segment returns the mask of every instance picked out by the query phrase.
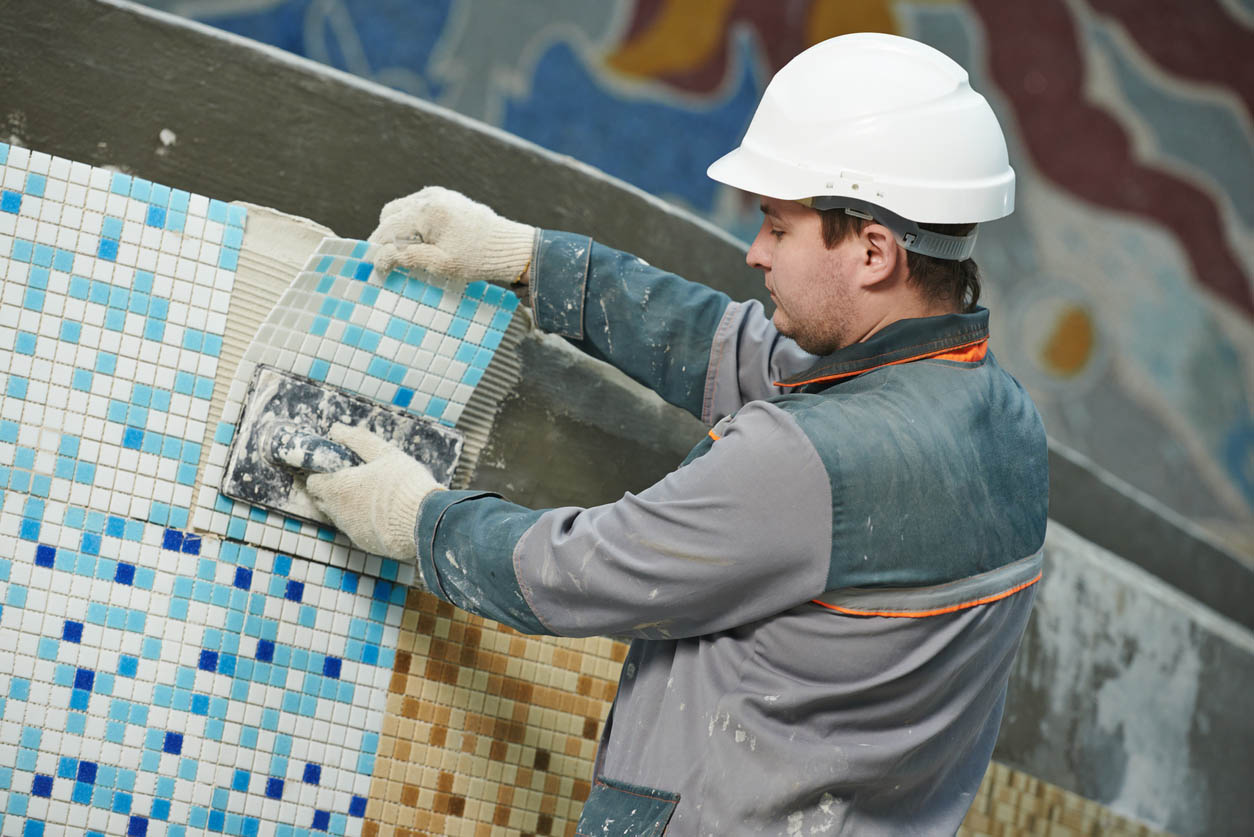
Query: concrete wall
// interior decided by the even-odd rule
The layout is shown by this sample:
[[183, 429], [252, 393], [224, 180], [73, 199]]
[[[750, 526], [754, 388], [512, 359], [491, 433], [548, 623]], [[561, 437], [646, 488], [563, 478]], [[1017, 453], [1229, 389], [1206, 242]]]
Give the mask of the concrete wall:
[[[67, 0], [52, 8], [33, 0], [19, 0], [0, 9], [0, 106], [15, 142], [223, 199], [243, 199], [311, 217], [347, 236], [368, 232], [380, 204], [397, 192], [438, 180], [468, 192], [525, 221], [585, 231], [650, 260], [744, 296], [757, 286], [737, 244], [716, 230], [640, 192], [563, 158], [429, 106], [285, 57], [109, 3]], [[1181, 833], [1204, 833], [1250, 822], [1244, 791], [1250, 781], [1251, 728], [1237, 709], [1253, 678], [1248, 633], [1056, 525], [1050, 531], [1051, 572], [1016, 672], [998, 757], [1054, 783]], [[520, 347], [527, 375], [505, 403], [493, 445], [482, 455], [476, 481], [535, 506], [568, 501], [592, 503], [641, 487], [671, 468], [702, 428], [551, 338], [531, 336]], [[1193, 568], [1172, 567], [1172, 556], [1199, 555], [1227, 579], [1218, 589], [1194, 591], [1217, 608], [1248, 620], [1248, 578], [1234, 556], [1103, 475], [1100, 469], [1055, 447], [1054, 495], [1068, 498], [1054, 521], [1084, 529], [1085, 539], [1122, 544], [1120, 554], [1183, 587]], [[547, 435], [545, 445], [519, 443], [524, 429], [540, 427]], [[314, 130], [327, 122], [353, 127], [351, 131]], [[1134, 536], [1152, 530], [1148, 543]]]
[[1254, 740], [1254, 721], [1244, 708], [1249, 683], [1254, 682], [1254, 635], [1132, 564], [1085, 540], [1053, 520], [1047, 532], [1045, 577], [1014, 670], [995, 758], [1107, 805], [1117, 811], [1178, 834], [1242, 834], [1254, 830], [1254, 809], [1249, 805], [1250, 747]]

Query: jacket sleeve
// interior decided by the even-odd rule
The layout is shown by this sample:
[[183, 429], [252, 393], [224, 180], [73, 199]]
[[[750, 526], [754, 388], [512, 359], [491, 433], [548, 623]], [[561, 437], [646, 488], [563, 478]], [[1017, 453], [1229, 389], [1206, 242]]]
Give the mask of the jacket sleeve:
[[562, 336], [592, 356], [608, 362], [664, 398], [711, 425], [747, 402], [780, 394], [773, 382], [808, 367], [816, 360], [777, 332], [758, 302], [736, 303], [724, 294], [653, 267], [633, 256], [570, 233], [543, 231], [537, 238], [529, 275], [532, 310], [537, 327]]
[[526, 632], [579, 636], [604, 634], [656, 638], [675, 638], [708, 634], [755, 621], [806, 601], [824, 591], [831, 554], [832, 512], [830, 481], [812, 445], [790, 415], [771, 404], [751, 403], [719, 428], [723, 437], [704, 441], [705, 451], [648, 489], [603, 506], [532, 511], [482, 493], [460, 491], [438, 492], [423, 502], [416, 529], [419, 568], [428, 589], [454, 605]]

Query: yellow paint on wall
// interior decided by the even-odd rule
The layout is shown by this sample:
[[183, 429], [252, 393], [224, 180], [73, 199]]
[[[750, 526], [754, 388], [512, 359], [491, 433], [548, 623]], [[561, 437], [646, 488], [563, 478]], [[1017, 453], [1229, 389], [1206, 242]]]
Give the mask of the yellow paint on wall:
[[831, 37], [854, 32], [875, 32], [899, 34], [899, 29], [891, 0], [842, 0], [830, 2], [817, 0], [810, 7], [805, 29], [806, 45], [810, 46]]
[[1096, 339], [1096, 335], [1092, 320], [1087, 311], [1075, 305], [1068, 305], [1059, 312], [1052, 332], [1042, 350], [1042, 360], [1046, 368], [1055, 374], [1064, 377], [1070, 377], [1082, 371], [1091, 358]]
[[717, 50], [726, 31], [734, 0], [670, 0], [650, 27], [609, 55], [606, 63], [610, 68], [630, 76], [649, 78], [689, 72], [699, 68]]

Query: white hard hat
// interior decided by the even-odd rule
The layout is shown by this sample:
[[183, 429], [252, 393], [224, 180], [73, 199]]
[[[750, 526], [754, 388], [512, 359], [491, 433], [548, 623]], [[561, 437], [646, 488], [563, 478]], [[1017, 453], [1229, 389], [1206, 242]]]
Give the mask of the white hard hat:
[[797, 55], [775, 75], [766, 89], [740, 146], [713, 163], [706, 173], [715, 180], [752, 193], [784, 200], [803, 200], [818, 208], [849, 207], [895, 229], [904, 247], [944, 258], [968, 258], [974, 237], [956, 238], [918, 230], [917, 223], [976, 223], [1006, 216], [1014, 209], [1014, 178], [1001, 128], [987, 101], [970, 88], [966, 70], [938, 50], [908, 38], [876, 33], [857, 33], [827, 39]]

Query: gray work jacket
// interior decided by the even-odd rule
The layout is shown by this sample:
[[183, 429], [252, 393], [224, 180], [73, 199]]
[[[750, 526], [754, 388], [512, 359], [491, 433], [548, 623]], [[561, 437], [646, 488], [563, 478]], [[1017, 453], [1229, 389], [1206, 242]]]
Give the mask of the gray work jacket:
[[580, 236], [546, 232], [539, 236], [529, 278], [536, 324], [621, 369], [713, 427], [678, 469], [645, 490], [600, 507], [531, 510], [479, 491], [440, 491], [423, 502], [416, 525], [419, 569], [430, 590], [455, 605], [528, 633], [633, 636], [577, 834], [622, 835], [938, 834], [956, 831], [988, 765], [1000, 722], [1009, 670], [1031, 607], [1047, 516], [1046, 442], [1039, 416], [1027, 394], [987, 351], [987, 311], [900, 321], [856, 345], [817, 359], [779, 335], [756, 302], [741, 304]]

